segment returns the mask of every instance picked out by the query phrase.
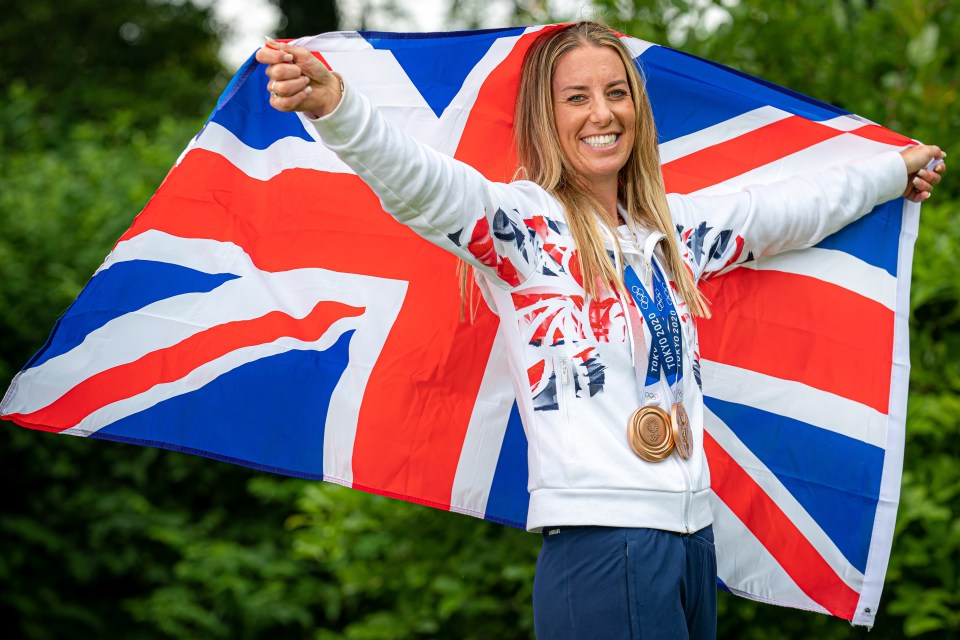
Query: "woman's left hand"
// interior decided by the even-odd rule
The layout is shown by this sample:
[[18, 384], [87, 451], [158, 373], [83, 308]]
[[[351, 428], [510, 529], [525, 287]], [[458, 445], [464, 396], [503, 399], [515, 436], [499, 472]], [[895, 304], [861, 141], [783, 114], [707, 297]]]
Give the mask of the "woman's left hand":
[[271, 94], [270, 103], [273, 108], [283, 112], [301, 111], [314, 118], [326, 115], [338, 105], [343, 95], [343, 83], [339, 76], [327, 70], [326, 66], [305, 48], [275, 41], [268, 37], [265, 45], [256, 52], [256, 61], [267, 65], [266, 74], [270, 80], [266, 88]]
[[900, 152], [905, 163], [908, 176], [908, 182], [903, 197], [913, 202], [922, 202], [931, 196], [933, 187], [941, 181], [945, 166], [943, 160], [947, 155], [939, 147], [931, 145], [915, 145]]

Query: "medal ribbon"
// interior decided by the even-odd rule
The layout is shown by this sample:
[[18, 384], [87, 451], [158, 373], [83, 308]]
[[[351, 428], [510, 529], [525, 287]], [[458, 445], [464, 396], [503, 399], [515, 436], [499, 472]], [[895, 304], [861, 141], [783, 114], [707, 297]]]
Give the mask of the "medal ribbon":
[[682, 353], [683, 349], [682, 331], [679, 317], [669, 292], [666, 280], [657, 264], [651, 260], [653, 274], [652, 283], [653, 293], [645, 286], [631, 266], [627, 266], [624, 273], [624, 281], [650, 331], [651, 343], [645, 380], [644, 404], [648, 404], [645, 400], [653, 394], [659, 398], [656, 388], [663, 374], [668, 385], [678, 399], [677, 387], [683, 375]]

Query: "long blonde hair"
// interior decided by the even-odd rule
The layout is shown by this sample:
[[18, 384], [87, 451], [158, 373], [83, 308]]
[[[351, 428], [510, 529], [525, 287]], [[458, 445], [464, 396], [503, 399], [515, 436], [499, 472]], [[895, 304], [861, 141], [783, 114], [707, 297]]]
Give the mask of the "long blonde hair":
[[[636, 131], [632, 153], [619, 172], [618, 200], [633, 223], [663, 233], [666, 241], [665, 258], [681, 295], [694, 316], [709, 317], [707, 303], [697, 288], [691, 272], [681, 258], [678, 238], [667, 204], [660, 163], [656, 128], [645, 87], [627, 49], [615, 32], [596, 22], [582, 21], [563, 28], [549, 30], [538, 37], [527, 52], [523, 63], [515, 113], [514, 130], [519, 168], [516, 176], [534, 182], [553, 195], [565, 208], [567, 219], [579, 256], [585, 292], [594, 299], [605, 289], [617, 290], [625, 294], [623, 279], [611, 262], [603, 243], [604, 235], [599, 225], [606, 225], [614, 239], [617, 235], [616, 230], [598, 201], [590, 192], [583, 177], [573, 167], [563, 152], [556, 131], [552, 91], [553, 76], [559, 60], [565, 53], [582, 46], [608, 47], [618, 54], [624, 66], [635, 111]], [[466, 268], [461, 273], [461, 292], [466, 293]], [[622, 260], [619, 243], [613, 247]]]

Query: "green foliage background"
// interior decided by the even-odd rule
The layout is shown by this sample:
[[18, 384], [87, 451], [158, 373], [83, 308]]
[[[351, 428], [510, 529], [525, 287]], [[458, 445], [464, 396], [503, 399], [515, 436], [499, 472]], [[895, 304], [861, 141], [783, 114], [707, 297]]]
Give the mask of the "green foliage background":
[[[0, 474], [6, 494], [0, 518], [0, 615], [16, 638], [171, 638], [532, 638], [531, 591], [538, 536], [320, 483], [281, 478], [181, 454], [35, 433], [5, 423], [0, 431]], [[36, 0], [4, 9], [0, 33], [0, 351], [0, 380], [9, 380], [38, 347], [202, 123], [227, 77], [215, 55], [223, 30], [206, 10], [186, 2], [139, 0]], [[595, 2], [612, 25], [641, 38], [669, 44], [831, 102], [917, 138], [952, 148], [958, 120], [960, 18], [957, 5], [946, 0], [827, 0], [735, 2], [608, 0]], [[960, 181], [948, 179], [924, 209], [914, 265], [911, 330], [913, 364], [901, 506], [883, 602], [872, 638], [939, 638], [960, 636], [960, 464], [960, 363], [951, 355], [960, 352], [960, 232], [952, 220], [960, 202]], [[866, 632], [829, 617], [753, 603], [720, 594], [721, 638], [866, 638]], [[510, 1], [518, 25], [574, 17], [550, 14], [551, 3]], [[474, 23], [491, 2], [449, 0], [451, 25]], [[285, 0], [291, 35], [307, 13]], [[332, 1], [323, 10], [335, 21]]]

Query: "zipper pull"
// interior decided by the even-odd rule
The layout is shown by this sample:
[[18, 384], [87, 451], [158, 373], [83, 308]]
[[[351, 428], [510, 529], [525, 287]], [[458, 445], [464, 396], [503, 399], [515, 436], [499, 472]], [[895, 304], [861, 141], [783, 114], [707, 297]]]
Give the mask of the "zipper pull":
[[568, 382], [567, 359], [562, 359], [559, 361], [560, 369], [560, 373], [561, 383], [565, 386]]

